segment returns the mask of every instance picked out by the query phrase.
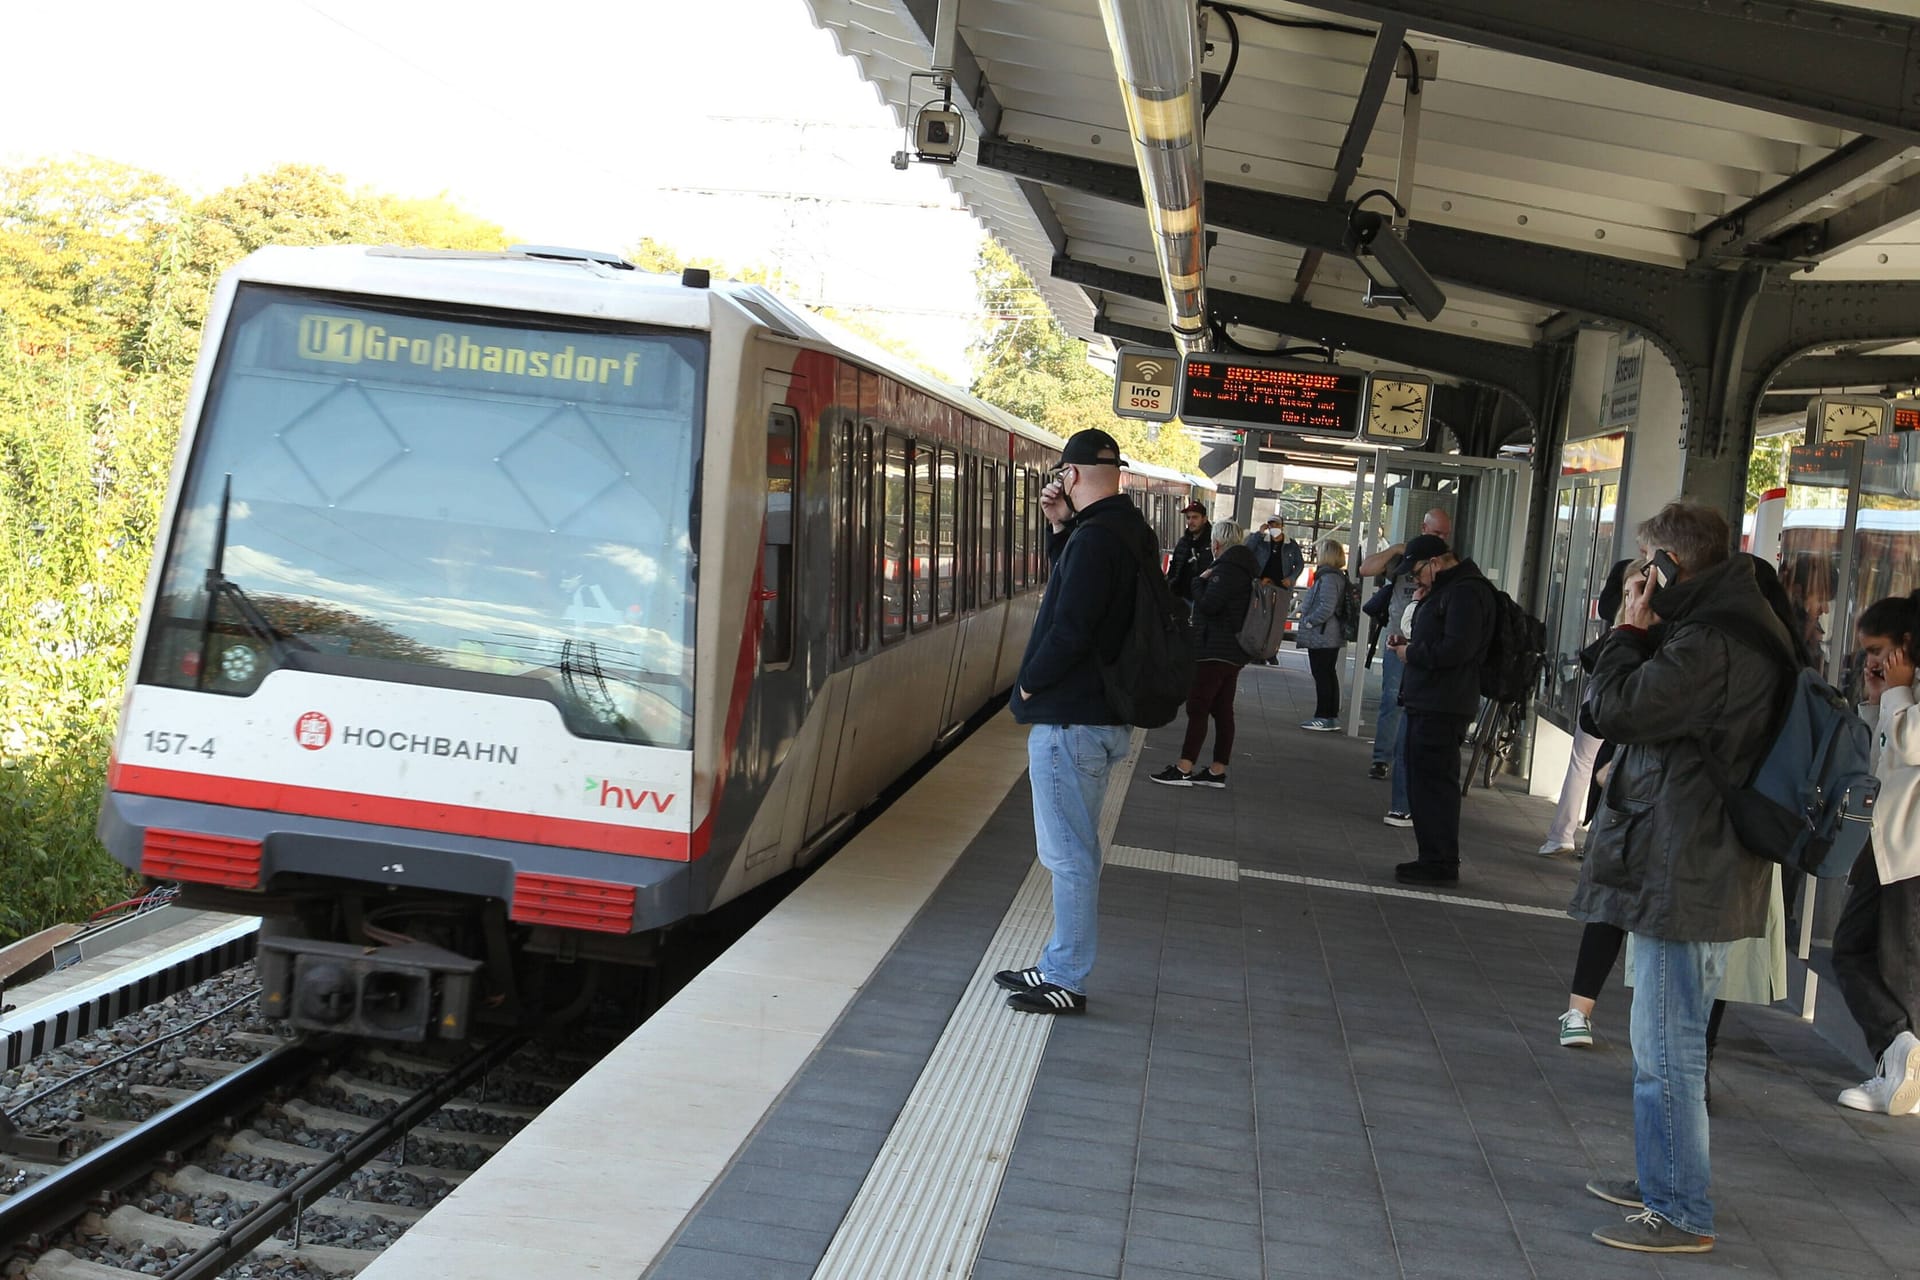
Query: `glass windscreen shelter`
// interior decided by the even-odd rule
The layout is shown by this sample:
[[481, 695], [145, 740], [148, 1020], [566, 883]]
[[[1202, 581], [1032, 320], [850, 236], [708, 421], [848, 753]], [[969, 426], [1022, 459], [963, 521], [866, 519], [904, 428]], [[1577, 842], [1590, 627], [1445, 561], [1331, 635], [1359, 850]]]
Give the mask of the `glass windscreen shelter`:
[[[1854, 633], [1855, 620], [1868, 605], [1887, 596], [1904, 595], [1920, 586], [1920, 433], [1904, 432], [1882, 438], [1795, 447], [1789, 458], [1787, 508], [1782, 522], [1778, 564], [1797, 629], [1828, 679], [1854, 703], [1861, 699], [1859, 650]], [[1788, 943], [1818, 971], [1831, 972], [1826, 962], [1845, 892], [1845, 881], [1806, 882], [1798, 912], [1800, 930]], [[1755, 547], [1756, 554], [1766, 557], [1770, 549]]]
[[1628, 441], [1626, 433], [1620, 432], [1568, 443], [1562, 451], [1555, 500], [1553, 538], [1549, 550], [1543, 618], [1547, 631], [1547, 665], [1545, 690], [1538, 704], [1541, 714], [1571, 734], [1584, 692], [1584, 674], [1578, 658], [1583, 648], [1607, 629], [1612, 620], [1598, 617], [1596, 600], [1619, 551], [1617, 522]]
[[[1447, 511], [1453, 520], [1455, 551], [1463, 558], [1471, 558], [1493, 583], [1518, 598], [1525, 597], [1519, 579], [1523, 562], [1529, 492], [1529, 465], [1522, 461], [1382, 451], [1358, 461], [1356, 479], [1359, 514], [1353, 537], [1360, 560], [1384, 546], [1404, 542], [1418, 534], [1425, 513], [1436, 507]], [[1364, 625], [1361, 642], [1348, 649], [1345, 689], [1361, 690], [1368, 647]], [[1370, 712], [1363, 722], [1361, 697], [1348, 697], [1344, 714], [1348, 736], [1358, 736], [1373, 725]], [[1362, 583], [1362, 598], [1371, 593], [1372, 583]]]

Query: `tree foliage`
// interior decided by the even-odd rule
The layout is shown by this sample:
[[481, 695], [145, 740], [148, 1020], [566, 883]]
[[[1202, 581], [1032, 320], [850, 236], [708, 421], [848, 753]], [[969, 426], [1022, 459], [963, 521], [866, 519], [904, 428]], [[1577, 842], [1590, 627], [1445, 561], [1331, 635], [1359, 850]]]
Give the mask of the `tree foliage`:
[[207, 301], [218, 275], [255, 247], [352, 241], [482, 249], [505, 246], [505, 232], [440, 198], [412, 199], [349, 189], [337, 175], [304, 166], [286, 166], [195, 201], [156, 175], [103, 160], [83, 159], [0, 169], [0, 601], [0, 802], [0, 943], [60, 920], [77, 920], [127, 891], [131, 878], [103, 852], [93, 833], [117, 709]]
[[1084, 344], [1070, 335], [1055, 321], [1028, 275], [1004, 248], [990, 238], [984, 242], [975, 278], [984, 319], [982, 335], [972, 348], [978, 370], [971, 390], [975, 396], [1063, 437], [1088, 428], [1105, 429], [1117, 439], [1125, 456], [1192, 473], [1199, 467], [1200, 446], [1177, 424], [1163, 424], [1152, 439], [1148, 424], [1113, 415], [1114, 379], [1087, 362]]

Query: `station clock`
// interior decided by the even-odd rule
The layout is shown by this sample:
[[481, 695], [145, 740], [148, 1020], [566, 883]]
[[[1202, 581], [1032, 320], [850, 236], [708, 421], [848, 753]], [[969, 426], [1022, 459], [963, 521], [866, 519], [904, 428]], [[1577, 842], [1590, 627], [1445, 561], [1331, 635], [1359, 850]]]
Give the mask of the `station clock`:
[[1433, 380], [1425, 374], [1388, 370], [1370, 374], [1361, 439], [1367, 442], [1415, 447], [1425, 444], [1431, 423]]
[[1807, 412], [1807, 438], [1810, 443], [1841, 443], [1875, 438], [1892, 433], [1894, 417], [1892, 403], [1884, 398], [1856, 396], [1819, 396], [1810, 402]]

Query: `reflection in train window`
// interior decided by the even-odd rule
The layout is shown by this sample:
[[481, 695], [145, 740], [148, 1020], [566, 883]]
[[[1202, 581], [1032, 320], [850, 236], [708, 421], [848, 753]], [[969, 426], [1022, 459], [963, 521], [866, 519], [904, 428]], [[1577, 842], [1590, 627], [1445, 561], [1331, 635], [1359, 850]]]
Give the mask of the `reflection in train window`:
[[162, 574], [141, 680], [244, 697], [278, 666], [382, 674], [433, 667], [437, 683], [506, 678], [540, 683], [576, 735], [684, 748], [692, 740], [694, 459], [699, 450], [705, 338], [630, 329], [560, 328], [513, 318], [372, 305], [363, 300], [243, 285], [213, 373]]
[[906, 631], [906, 589], [908, 482], [908, 443], [889, 432], [885, 438], [883, 487], [884, 505], [880, 554], [881, 558], [880, 629], [883, 642], [899, 639]]

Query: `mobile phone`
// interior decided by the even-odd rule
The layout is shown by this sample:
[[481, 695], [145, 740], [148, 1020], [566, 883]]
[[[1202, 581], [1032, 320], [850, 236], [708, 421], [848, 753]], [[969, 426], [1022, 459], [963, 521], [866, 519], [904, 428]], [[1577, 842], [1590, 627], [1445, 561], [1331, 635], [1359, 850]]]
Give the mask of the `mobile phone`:
[[1652, 566], [1657, 577], [1659, 587], [1665, 587], [1678, 578], [1678, 565], [1669, 554], [1664, 549], [1655, 551], [1652, 557]]

